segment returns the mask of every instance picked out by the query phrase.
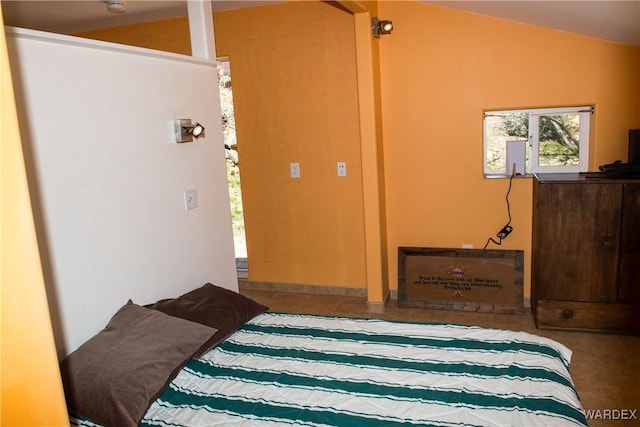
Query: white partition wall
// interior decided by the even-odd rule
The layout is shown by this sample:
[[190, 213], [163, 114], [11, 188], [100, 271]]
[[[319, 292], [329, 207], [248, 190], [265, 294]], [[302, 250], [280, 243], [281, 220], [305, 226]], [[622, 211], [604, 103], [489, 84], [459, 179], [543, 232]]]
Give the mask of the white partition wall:
[[[34, 208], [59, 356], [69, 353], [103, 327], [116, 310], [130, 298], [140, 305], [177, 295], [209, 282], [237, 291], [237, 285], [215, 63], [184, 56], [28, 30], [7, 29], [7, 38]], [[190, 143], [176, 144], [173, 140], [172, 121], [187, 117], [206, 126], [206, 137]], [[184, 191], [196, 188], [199, 206], [192, 210], [185, 210]]]

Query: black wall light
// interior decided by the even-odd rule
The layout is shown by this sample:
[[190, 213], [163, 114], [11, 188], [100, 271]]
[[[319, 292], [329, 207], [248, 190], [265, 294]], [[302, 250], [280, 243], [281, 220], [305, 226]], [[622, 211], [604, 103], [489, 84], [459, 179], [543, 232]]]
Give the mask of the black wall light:
[[107, 0], [103, 2], [106, 3], [106, 7], [109, 12], [114, 13], [125, 13], [126, 11], [126, 5], [124, 1], [118, 0]]
[[377, 38], [378, 38], [382, 35], [390, 34], [393, 30], [393, 24], [391, 20], [380, 20], [376, 17], [372, 17], [372, 35]]
[[205, 137], [205, 127], [197, 122], [194, 124], [191, 123], [191, 119], [174, 119], [175, 138], [177, 143], [191, 142], [194, 138]]

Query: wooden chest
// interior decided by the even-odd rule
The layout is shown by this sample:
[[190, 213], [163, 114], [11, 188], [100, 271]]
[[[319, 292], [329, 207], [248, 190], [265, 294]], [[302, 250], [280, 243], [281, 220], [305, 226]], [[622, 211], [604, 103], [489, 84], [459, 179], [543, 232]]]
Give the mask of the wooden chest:
[[537, 175], [534, 185], [533, 243], [532, 266], [532, 309], [538, 328], [547, 328], [640, 333], [640, 180], [624, 180], [569, 174]]

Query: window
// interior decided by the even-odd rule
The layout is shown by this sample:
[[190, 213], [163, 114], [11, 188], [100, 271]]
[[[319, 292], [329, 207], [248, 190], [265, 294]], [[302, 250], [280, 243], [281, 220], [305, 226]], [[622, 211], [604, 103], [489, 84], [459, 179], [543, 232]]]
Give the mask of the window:
[[[518, 166], [523, 165], [524, 170], [517, 169], [517, 173], [562, 172], [582, 172], [587, 170], [588, 164], [590, 117], [594, 109], [590, 106], [577, 107], [518, 110], [488, 111], [484, 113], [484, 175], [511, 175], [514, 165]], [[512, 160], [515, 151], [516, 161]]]

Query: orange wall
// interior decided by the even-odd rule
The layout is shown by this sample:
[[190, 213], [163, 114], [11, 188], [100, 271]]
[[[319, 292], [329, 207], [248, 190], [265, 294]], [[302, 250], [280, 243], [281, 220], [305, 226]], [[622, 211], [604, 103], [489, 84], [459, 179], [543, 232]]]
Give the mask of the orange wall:
[[[465, 242], [479, 248], [507, 222], [505, 199], [508, 180], [483, 178], [483, 110], [490, 109], [594, 104], [596, 111], [592, 122], [595, 128], [590, 169], [617, 159], [626, 159], [627, 129], [640, 126], [640, 49], [590, 38], [448, 9], [416, 2], [388, 2], [379, 2], [379, 16], [394, 20], [394, 33], [381, 39], [380, 46], [389, 258], [394, 259], [398, 246], [460, 247]], [[515, 179], [510, 197], [514, 231], [499, 249], [525, 249], [525, 295], [529, 296], [532, 204], [532, 179]], [[390, 263], [390, 283], [397, 284], [397, 264]]]
[[[383, 183], [361, 178], [357, 121], [356, 80], [363, 78], [355, 68], [353, 16], [321, 2], [297, 2], [237, 10], [214, 14], [218, 55], [231, 56], [246, 213], [251, 280], [364, 287], [372, 272], [364, 272], [363, 196], [374, 188], [380, 192], [388, 263], [388, 282], [391, 289], [397, 288], [397, 246], [459, 247], [465, 242], [479, 248], [507, 222], [505, 199], [508, 180], [482, 178], [482, 112], [487, 109], [518, 108], [594, 104], [591, 168], [626, 157], [627, 129], [640, 126], [640, 49], [614, 43], [410, 1], [378, 1], [376, 15], [394, 21], [395, 31], [374, 42], [373, 59], [380, 62], [380, 76], [364, 76], [380, 84], [382, 113]], [[530, 270], [532, 186], [531, 178], [514, 179], [510, 200], [514, 231], [499, 249], [525, 249], [525, 296], [530, 294]], [[342, 181], [335, 177], [335, 161], [348, 161], [349, 180]], [[300, 181], [288, 178], [288, 163], [300, 161], [303, 177]], [[377, 4], [364, 1], [370, 9]]]
[[76, 36], [98, 40], [159, 50], [187, 55], [191, 55], [191, 48], [188, 18], [184, 17], [182, 18], [169, 19], [150, 23], [143, 23], [114, 28], [92, 31], [75, 34]]
[[[62, 426], [69, 425], [54, 343], [38, 249], [17, 119], [12, 82], [6, 47], [4, 30], [0, 36], [1, 114], [0, 169], [1, 173], [0, 202], [0, 291], [0, 388], [0, 426]], [[0, 13], [0, 26], [2, 26], [2, 17]]]
[[[217, 55], [229, 57], [232, 75], [248, 251], [250, 280], [259, 281], [365, 287], [363, 207], [353, 15], [322, 2], [296, 2], [214, 13]], [[289, 177], [289, 162], [300, 162], [302, 178], [296, 180]], [[338, 177], [336, 170], [337, 161], [347, 162], [347, 177]]]

